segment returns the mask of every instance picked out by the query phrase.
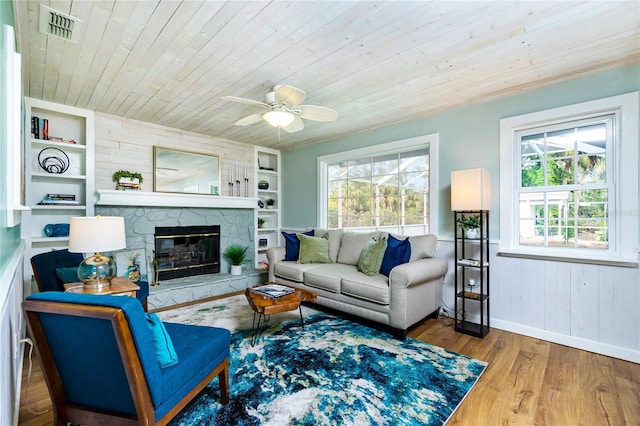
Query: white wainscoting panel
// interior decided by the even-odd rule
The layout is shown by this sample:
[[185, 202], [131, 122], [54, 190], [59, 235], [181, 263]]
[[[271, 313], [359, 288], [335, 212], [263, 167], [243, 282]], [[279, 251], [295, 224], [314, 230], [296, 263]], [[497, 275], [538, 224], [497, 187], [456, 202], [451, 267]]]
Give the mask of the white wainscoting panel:
[[23, 345], [17, 342], [25, 336], [25, 328], [21, 308], [23, 297], [23, 272], [22, 268], [24, 251], [24, 247], [22, 243], [9, 261], [0, 278], [0, 421], [0, 425], [12, 425], [17, 424], [20, 399]]
[[[640, 269], [634, 268], [497, 256], [498, 242], [490, 243], [490, 297], [491, 327], [497, 328], [635, 362], [640, 364]], [[449, 267], [443, 290], [443, 303], [452, 310], [454, 306], [454, 253], [453, 240], [439, 240], [436, 256], [448, 259]], [[467, 317], [473, 320], [477, 313], [467, 302]]]

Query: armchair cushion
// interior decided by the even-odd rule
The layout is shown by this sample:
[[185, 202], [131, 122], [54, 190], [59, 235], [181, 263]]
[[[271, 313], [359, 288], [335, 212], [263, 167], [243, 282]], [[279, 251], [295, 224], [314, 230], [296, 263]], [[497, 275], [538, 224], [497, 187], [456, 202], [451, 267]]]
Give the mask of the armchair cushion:
[[146, 316], [149, 328], [151, 330], [156, 358], [161, 368], [169, 367], [178, 363], [178, 357], [174, 348], [171, 338], [166, 329], [163, 322], [160, 319], [155, 313], [148, 313]]
[[60, 281], [64, 284], [69, 283], [78, 282], [79, 280], [77, 273], [78, 269], [77, 267], [68, 267], [64, 268], [56, 268], [55, 271], [56, 275]]

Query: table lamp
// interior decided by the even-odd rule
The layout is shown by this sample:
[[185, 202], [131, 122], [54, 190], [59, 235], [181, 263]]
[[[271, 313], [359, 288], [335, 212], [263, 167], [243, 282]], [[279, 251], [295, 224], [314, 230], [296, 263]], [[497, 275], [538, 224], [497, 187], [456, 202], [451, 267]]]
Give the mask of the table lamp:
[[451, 172], [451, 211], [479, 211], [490, 210], [491, 206], [491, 179], [489, 170], [482, 168], [477, 168], [473, 169], [461, 170]]
[[104, 216], [98, 216], [92, 217], [72, 217], [70, 221], [69, 242], [69, 252], [80, 253], [95, 253], [94, 255], [86, 258], [78, 268], [78, 277], [85, 287], [95, 289], [102, 289], [111, 285], [111, 280], [116, 274], [116, 266], [111, 258], [100, 253], [106, 251], [115, 251], [126, 247], [126, 239], [124, 221], [124, 217]]

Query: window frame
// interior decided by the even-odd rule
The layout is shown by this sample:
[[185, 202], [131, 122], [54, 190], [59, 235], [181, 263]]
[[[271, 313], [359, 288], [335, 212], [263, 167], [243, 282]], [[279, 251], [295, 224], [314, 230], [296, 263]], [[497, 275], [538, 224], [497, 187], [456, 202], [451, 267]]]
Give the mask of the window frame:
[[[500, 239], [499, 254], [505, 256], [535, 258], [638, 267], [638, 261], [638, 92], [624, 94], [596, 100], [507, 118], [500, 120]], [[605, 251], [575, 248], [520, 245], [519, 240], [519, 223], [517, 190], [520, 180], [520, 149], [517, 144], [516, 133], [525, 131], [532, 128], [548, 127], [579, 120], [593, 118], [609, 114], [614, 116], [613, 129], [613, 140], [611, 150], [611, 157], [607, 159], [607, 167], [612, 167], [613, 205], [609, 206], [611, 220], [609, 226], [609, 249]]]
[[428, 147], [429, 151], [429, 207], [428, 211], [429, 219], [428, 229], [430, 234], [434, 234], [438, 228], [438, 199], [437, 195], [438, 187], [438, 134], [434, 133], [426, 135], [404, 139], [372, 146], [355, 149], [317, 157], [317, 192], [318, 196], [317, 203], [317, 225], [326, 229], [328, 208], [327, 202], [328, 192], [328, 173], [327, 168], [329, 163], [354, 160], [369, 157], [400, 153]]

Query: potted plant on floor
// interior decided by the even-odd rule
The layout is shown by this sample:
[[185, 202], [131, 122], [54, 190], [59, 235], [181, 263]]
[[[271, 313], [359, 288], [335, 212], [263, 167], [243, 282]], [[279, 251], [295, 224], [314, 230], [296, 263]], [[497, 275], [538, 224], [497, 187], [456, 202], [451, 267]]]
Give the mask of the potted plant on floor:
[[480, 219], [479, 215], [462, 215], [457, 221], [458, 226], [464, 231], [465, 237], [471, 239], [475, 239], [479, 237]]
[[223, 253], [223, 255], [231, 264], [231, 275], [241, 275], [242, 269], [242, 264], [246, 263], [248, 259], [247, 258], [248, 247], [235, 244], [231, 244], [233, 245], [228, 246]]

